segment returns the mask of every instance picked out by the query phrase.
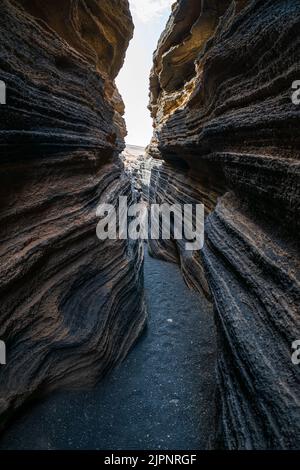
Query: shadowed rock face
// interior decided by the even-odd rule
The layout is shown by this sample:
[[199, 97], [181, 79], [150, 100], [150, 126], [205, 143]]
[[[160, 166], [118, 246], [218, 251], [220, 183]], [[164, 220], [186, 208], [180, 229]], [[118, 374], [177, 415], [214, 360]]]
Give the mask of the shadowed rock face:
[[132, 197], [130, 184], [118, 155], [124, 148], [125, 125], [122, 116], [123, 104], [113, 81], [122, 64], [127, 46], [134, 31], [127, 0], [58, 1], [2, 0], [1, 7], [0, 79], [7, 84], [7, 104], [0, 109], [1, 166], [0, 182], [1, 210], [0, 290], [1, 294], [0, 337], [7, 344], [7, 365], [0, 368], [0, 427], [25, 400], [61, 385], [79, 386], [92, 384], [108, 369], [123, 358], [141, 331], [145, 321], [141, 272], [142, 250], [138, 242], [100, 242], [96, 236], [96, 208], [101, 201], [116, 204], [119, 195]]
[[186, 280], [192, 286], [210, 292], [214, 305], [219, 341], [218, 377], [219, 445], [230, 449], [295, 448], [300, 447], [300, 369], [291, 362], [292, 342], [300, 338], [300, 323], [299, 248], [297, 244], [299, 229], [299, 125], [300, 109], [291, 102], [292, 82], [299, 79], [300, 1], [202, 1], [177, 1], [154, 57], [154, 65], [151, 77], [151, 108], [155, 127], [153, 139], [148, 151], [154, 159], [147, 161], [150, 184], [147, 197], [152, 202], [203, 202], [207, 211], [205, 248], [199, 253], [185, 253], [181, 243], [152, 241], [150, 247], [153, 255], [179, 262]]

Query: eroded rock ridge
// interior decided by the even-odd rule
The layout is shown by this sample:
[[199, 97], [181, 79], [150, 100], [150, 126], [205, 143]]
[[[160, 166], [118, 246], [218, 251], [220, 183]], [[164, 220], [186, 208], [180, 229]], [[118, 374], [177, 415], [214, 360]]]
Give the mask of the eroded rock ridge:
[[130, 181], [125, 174], [119, 155], [124, 147], [125, 125], [122, 117], [124, 105], [113, 81], [123, 63], [126, 49], [133, 32], [133, 25], [127, 0], [51, 0], [2, 0], [1, 7], [0, 79], [7, 85], [7, 103], [0, 111], [1, 167], [0, 290], [1, 294], [0, 337], [7, 345], [7, 365], [0, 368], [0, 427], [27, 400], [62, 385], [77, 386], [93, 384], [107, 370], [124, 357], [145, 325], [142, 278], [142, 248], [139, 242], [119, 241], [100, 242], [96, 235], [96, 209], [99, 203], [117, 204], [119, 194], [132, 197]]
[[300, 444], [300, 369], [291, 362], [292, 343], [300, 337], [299, 238], [299, 108], [291, 102], [292, 83], [299, 78], [300, 1], [262, 1], [180, 0], [173, 7], [172, 14], [156, 49], [151, 77], [151, 110], [154, 121], [154, 135], [148, 152], [152, 159], [142, 165], [148, 167], [150, 184], [147, 197], [150, 202], [204, 203], [206, 212], [205, 245], [201, 252], [185, 252], [182, 243], [177, 241], [150, 241], [150, 249], [154, 256], [179, 262], [184, 276], [189, 285], [206, 293], [213, 300], [218, 334], [218, 445], [232, 449], [298, 448]]

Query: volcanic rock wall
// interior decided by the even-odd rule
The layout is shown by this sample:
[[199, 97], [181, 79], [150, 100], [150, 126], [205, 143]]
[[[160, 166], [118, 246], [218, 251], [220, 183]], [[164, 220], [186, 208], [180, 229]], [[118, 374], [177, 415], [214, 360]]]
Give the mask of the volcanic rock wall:
[[156, 50], [151, 78], [151, 108], [155, 129], [149, 153], [154, 159], [147, 162], [151, 167], [149, 202], [204, 202], [206, 213], [205, 246], [201, 252], [184, 252], [182, 244], [174, 240], [170, 242], [149, 241], [153, 255], [179, 261], [186, 281], [199, 290], [209, 291], [215, 306], [219, 353], [217, 374], [218, 386], [218, 445], [230, 449], [300, 448], [300, 369], [291, 362], [292, 342], [300, 338], [300, 282], [298, 237], [299, 231], [299, 153], [300, 146], [299, 119], [300, 109], [291, 102], [292, 82], [300, 78], [300, 0], [261, 0], [232, 2], [221, 0], [179, 0], [173, 7], [172, 14]]
[[0, 290], [1, 294], [0, 337], [7, 345], [7, 366], [0, 366], [0, 427], [24, 401], [61, 385], [76, 386], [93, 384], [108, 369], [124, 357], [142, 329], [145, 321], [142, 282], [142, 247], [138, 242], [116, 241], [100, 242], [96, 236], [96, 208], [100, 202], [115, 204], [119, 195], [132, 196], [130, 183], [118, 155], [124, 148], [125, 127], [122, 116], [124, 105], [113, 82], [122, 64], [133, 29], [127, 0], [18, 0], [1, 0], [0, 31], [0, 77], [7, 85], [7, 104], [0, 107], [0, 135], [1, 159]]

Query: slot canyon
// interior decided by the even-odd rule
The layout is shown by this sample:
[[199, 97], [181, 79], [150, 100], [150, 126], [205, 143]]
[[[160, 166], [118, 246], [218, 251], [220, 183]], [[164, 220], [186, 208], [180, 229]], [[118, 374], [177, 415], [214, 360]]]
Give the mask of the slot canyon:
[[[144, 153], [125, 146], [126, 127], [123, 101], [115, 82], [134, 31], [128, 0], [1, 0], [0, 79], [6, 84], [7, 104], [0, 106], [1, 169], [0, 178], [0, 260], [0, 338], [6, 345], [6, 365], [0, 365], [0, 449], [26, 448], [131, 449], [300, 449], [300, 368], [291, 361], [293, 341], [300, 340], [299, 200], [300, 106], [292, 103], [292, 83], [300, 79], [300, 0], [177, 0], [154, 53], [150, 82], [150, 110], [153, 121], [153, 137]], [[144, 204], [205, 204], [205, 241], [202, 250], [186, 251], [185, 240], [100, 240], [96, 237], [97, 208], [102, 202], [117, 207], [119, 195]]]

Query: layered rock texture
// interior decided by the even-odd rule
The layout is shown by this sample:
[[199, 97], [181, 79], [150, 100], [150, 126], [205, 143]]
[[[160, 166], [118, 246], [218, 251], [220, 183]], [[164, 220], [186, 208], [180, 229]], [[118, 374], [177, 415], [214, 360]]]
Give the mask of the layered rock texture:
[[151, 157], [142, 165], [147, 167], [150, 183], [147, 197], [150, 202], [205, 203], [206, 216], [205, 247], [199, 252], [184, 252], [183, 244], [176, 241], [150, 241], [152, 255], [179, 262], [186, 280], [192, 286], [205, 292], [213, 300], [218, 333], [217, 403], [218, 409], [218, 445], [230, 449], [300, 448], [300, 368], [291, 362], [292, 342], [300, 338], [300, 285], [298, 236], [299, 232], [299, 154], [300, 147], [299, 126], [300, 108], [291, 103], [292, 81], [299, 79], [300, 45], [300, 0], [238, 0], [234, 2], [221, 0], [180, 0], [173, 7], [172, 14], [156, 50], [151, 78], [151, 110], [155, 127], [153, 139], [148, 151]]
[[99, 203], [117, 204], [118, 195], [132, 197], [130, 182], [124, 171], [119, 155], [124, 147], [125, 126], [122, 116], [124, 105], [113, 82], [123, 62], [126, 49], [133, 32], [133, 26], [127, 0], [67, 0], [61, 1], [31, 0], [1, 0], [0, 78], [7, 85], [7, 104], [0, 109], [1, 170], [0, 285], [1, 298], [0, 337], [7, 345], [7, 365], [0, 368], [0, 427], [27, 400], [61, 385], [76, 386], [93, 384], [107, 370], [124, 357], [142, 329], [145, 321], [141, 272], [142, 250], [140, 243], [123, 240], [100, 242], [96, 235], [96, 209]]

